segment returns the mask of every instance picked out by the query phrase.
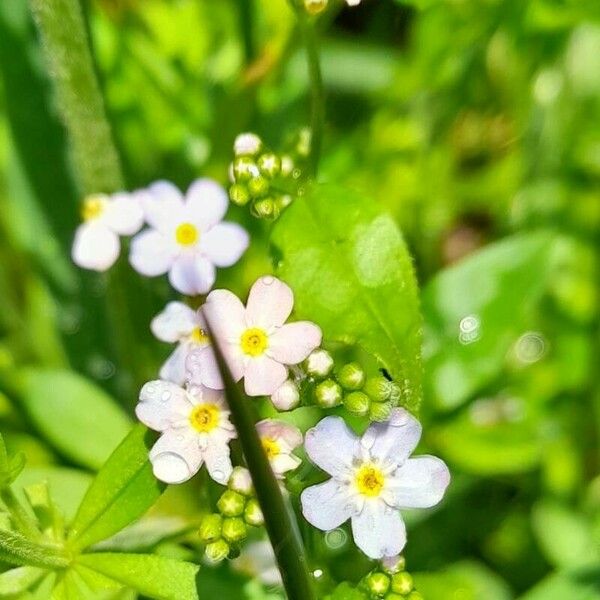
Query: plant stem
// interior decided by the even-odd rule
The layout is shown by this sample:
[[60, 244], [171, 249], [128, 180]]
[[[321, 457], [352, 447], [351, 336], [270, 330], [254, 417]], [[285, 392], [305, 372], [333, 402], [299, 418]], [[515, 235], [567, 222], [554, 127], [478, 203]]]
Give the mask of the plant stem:
[[311, 174], [316, 177], [320, 160], [325, 119], [325, 93], [320, 63], [319, 50], [316, 31], [305, 10], [298, 0], [289, 0], [297, 17], [305, 48], [310, 85], [311, 104], [310, 117], [311, 138], [310, 161]]
[[7, 485], [0, 493], [0, 497], [10, 513], [19, 532], [29, 539], [34, 541], [40, 539], [41, 535], [36, 521], [29, 513], [11, 488]]
[[[290, 509], [286, 504], [263, 448], [255, 426], [256, 420], [251, 400], [244, 395], [234, 381], [222, 353], [218, 340], [211, 334], [213, 347], [225, 386], [226, 395], [238, 436], [265, 520], [265, 524], [289, 600], [316, 600], [311, 578], [297, 526]], [[210, 321], [207, 317], [209, 331], [212, 331]]]
[[243, 44], [246, 65], [250, 64], [256, 55], [254, 40], [253, 26], [254, 0], [237, 0], [238, 7], [239, 23]]

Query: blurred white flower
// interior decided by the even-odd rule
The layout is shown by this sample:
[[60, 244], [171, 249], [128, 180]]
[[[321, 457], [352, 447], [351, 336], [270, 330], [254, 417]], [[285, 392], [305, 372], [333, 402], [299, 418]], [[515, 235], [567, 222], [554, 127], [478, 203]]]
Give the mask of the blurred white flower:
[[403, 409], [394, 409], [388, 422], [371, 424], [361, 438], [357, 437], [340, 417], [326, 417], [305, 434], [305, 449], [312, 462], [332, 476], [328, 481], [305, 489], [301, 495], [302, 511], [308, 522], [326, 532], [336, 528], [351, 518], [353, 537], [358, 547], [370, 558], [377, 559], [399, 555], [406, 542], [406, 530], [399, 509], [406, 508], [429, 508], [440, 502], [450, 481], [450, 473], [444, 461], [432, 456], [409, 457], [420, 439], [421, 427], [418, 421]]
[[360, 4], [361, 0], [346, 0], [347, 4], [350, 6], [357, 6]]
[[161, 341], [179, 344], [160, 369], [160, 378], [182, 385], [187, 380], [186, 361], [188, 355], [193, 349], [207, 347], [210, 343], [206, 330], [206, 325], [200, 311], [195, 311], [181, 302], [169, 302], [163, 311], [154, 318], [151, 323], [151, 331]]
[[187, 295], [205, 294], [212, 288], [216, 277], [216, 267], [228, 267], [236, 263], [248, 246], [249, 236], [239, 224], [221, 221], [228, 207], [227, 193], [217, 182], [207, 179], [200, 179], [192, 183], [184, 197], [174, 185], [165, 181], [155, 183], [146, 190], [143, 206], [146, 220], [150, 226], [134, 238], [131, 245], [130, 262], [139, 273], [151, 277], [169, 273], [169, 281], [177, 291]]
[[276, 562], [271, 544], [267, 540], [252, 542], [244, 546], [239, 557], [230, 561], [234, 569], [251, 577], [258, 577], [261, 582], [268, 586], [275, 586], [282, 585], [281, 577]]
[[275, 407], [280, 411], [288, 411], [297, 407], [300, 402], [300, 393], [297, 384], [288, 378], [271, 396], [271, 401]]
[[136, 414], [140, 421], [150, 428], [162, 434], [149, 453], [154, 475], [161, 481], [174, 484], [185, 482], [198, 472], [202, 464], [206, 463], [209, 474], [217, 483], [226, 484], [233, 472], [230, 457], [229, 442], [236, 437], [236, 432], [229, 419], [229, 412], [225, 404], [222, 392], [200, 387], [192, 387], [187, 390], [171, 382], [156, 380], [145, 384], [140, 393], [140, 400], [136, 407]]
[[[303, 361], [321, 342], [321, 330], [316, 324], [306, 321], [285, 324], [293, 308], [293, 292], [285, 283], [271, 276], [263, 276], [251, 288], [246, 308], [236, 295], [227, 290], [215, 290], [210, 293], [202, 310], [209, 327], [218, 339], [234, 379], [238, 382], [243, 376], [246, 394], [253, 396], [271, 395], [286, 381], [288, 373], [287, 365], [294, 365]], [[192, 352], [188, 359], [188, 368], [192, 382], [198, 382], [219, 390], [223, 385], [212, 348]]]
[[287, 472], [296, 469], [301, 463], [300, 458], [292, 454], [293, 450], [302, 444], [303, 438], [301, 431], [295, 426], [282, 421], [271, 419], [266, 419], [257, 423], [256, 427], [264, 449], [275, 475], [280, 478]]
[[93, 195], [86, 198], [82, 209], [83, 223], [77, 228], [72, 249], [72, 259], [78, 266], [88, 269], [99, 271], [105, 271], [113, 265], [119, 256], [120, 248], [119, 235], [132, 235], [138, 232], [143, 224], [144, 215], [141, 205], [139, 192], [130, 193], [120, 192], [112, 195]]

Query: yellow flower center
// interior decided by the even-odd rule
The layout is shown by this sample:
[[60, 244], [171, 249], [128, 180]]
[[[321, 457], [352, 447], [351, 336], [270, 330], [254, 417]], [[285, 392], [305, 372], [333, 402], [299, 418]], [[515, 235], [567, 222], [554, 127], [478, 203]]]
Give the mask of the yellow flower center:
[[193, 245], [198, 241], [199, 237], [199, 233], [197, 227], [190, 223], [181, 223], [177, 228], [175, 234], [176, 240], [178, 244], [185, 246]]
[[377, 497], [381, 492], [385, 482], [385, 478], [381, 470], [374, 466], [369, 464], [360, 467], [356, 474], [355, 479], [356, 486], [359, 492], [363, 495], [371, 497]]
[[209, 338], [206, 332], [202, 328], [198, 327], [193, 330], [190, 335], [190, 339], [197, 344], [205, 344], [209, 342]]
[[261, 355], [268, 347], [268, 337], [262, 329], [256, 328], [249, 328], [241, 335], [241, 347], [243, 352], [248, 355], [255, 357]]
[[90, 196], [84, 200], [82, 211], [82, 217], [84, 221], [89, 221], [97, 218], [101, 216], [105, 209], [106, 205], [106, 199], [101, 196]]
[[219, 425], [220, 409], [216, 404], [205, 403], [207, 404], [200, 404], [194, 407], [189, 418], [191, 424], [199, 433], [208, 433]]
[[265, 437], [261, 439], [263, 448], [268, 458], [271, 459], [275, 457], [280, 454], [280, 447], [278, 443], [274, 438]]

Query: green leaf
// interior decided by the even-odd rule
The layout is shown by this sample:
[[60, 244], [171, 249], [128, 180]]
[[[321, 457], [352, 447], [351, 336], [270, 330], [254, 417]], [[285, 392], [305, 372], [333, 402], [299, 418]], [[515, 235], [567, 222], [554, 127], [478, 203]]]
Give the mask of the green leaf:
[[149, 555], [114, 553], [96, 553], [83, 555], [78, 559], [78, 563], [96, 571], [157, 600], [193, 600], [198, 598], [196, 587], [196, 578], [199, 567], [191, 563], [175, 560], [154, 555]]
[[438, 274], [424, 289], [422, 305], [425, 322], [425, 393], [441, 410], [453, 409], [465, 402], [475, 392], [491, 382], [502, 370], [508, 350], [521, 334], [527, 331], [533, 311], [547, 285], [547, 276], [551, 262], [552, 236], [546, 232], [517, 235], [490, 246]]
[[66, 557], [61, 554], [61, 549], [55, 546], [37, 544], [32, 542], [20, 534], [7, 530], [0, 530], [0, 561], [13, 565], [24, 565], [35, 566], [45, 568], [61, 568], [67, 566], [69, 561]]
[[150, 442], [148, 432], [142, 425], [136, 425], [113, 453], [95, 478], [80, 506], [72, 526], [69, 538], [73, 547], [81, 549], [107, 538], [113, 535], [144, 514], [160, 496], [165, 486], [155, 479], [148, 456]]
[[381, 211], [370, 199], [355, 192], [331, 185], [315, 186], [294, 201], [274, 226], [272, 240], [281, 257], [277, 269], [278, 273], [294, 290], [296, 316], [314, 321], [323, 329], [325, 341], [340, 341], [351, 344], [356, 343], [375, 356], [403, 388], [402, 404], [415, 411], [421, 401], [421, 318], [419, 313], [416, 282], [412, 262], [401, 233], [391, 216]]
[[130, 429], [130, 421], [114, 400], [101, 389], [82, 377], [72, 372], [59, 370], [29, 370], [24, 373], [22, 401], [31, 419], [40, 432], [60, 451], [79, 464], [94, 469], [100, 468], [107, 458]]
[[0, 597], [23, 593], [41, 579], [45, 572], [42, 568], [27, 566], [23, 566], [12, 569], [0, 574]]
[[527, 593], [520, 597], [520, 600], [600, 600], [600, 568], [561, 573], [557, 573], [549, 576]]

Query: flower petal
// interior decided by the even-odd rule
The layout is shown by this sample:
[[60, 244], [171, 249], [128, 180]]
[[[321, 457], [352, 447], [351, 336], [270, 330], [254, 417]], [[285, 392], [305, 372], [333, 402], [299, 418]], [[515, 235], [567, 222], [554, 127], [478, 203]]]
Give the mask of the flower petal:
[[201, 310], [207, 321], [209, 328], [220, 341], [222, 346], [226, 344], [236, 344], [239, 346], [241, 336], [243, 332], [247, 327], [244, 306], [237, 296], [228, 290], [214, 290], [208, 296], [206, 301]]
[[167, 359], [160, 369], [159, 375], [162, 380], [169, 381], [177, 384], [182, 385], [186, 382], [188, 373], [186, 363], [190, 348], [190, 344], [186, 343], [180, 343]]
[[246, 230], [239, 225], [234, 223], [225, 222], [220, 223], [213, 227], [207, 232], [202, 234], [200, 238], [200, 250], [218, 267], [230, 267], [238, 261], [249, 245], [249, 236]]
[[269, 344], [268, 353], [276, 360], [282, 363], [291, 365], [299, 363], [306, 359], [311, 352], [321, 344], [322, 334], [321, 329], [312, 322], [304, 321], [289, 323], [282, 326], [269, 336]]
[[348, 427], [341, 417], [330, 416], [323, 419], [314, 427], [305, 433], [305, 449], [311, 461], [320, 468], [335, 477], [344, 478], [351, 469], [353, 460], [359, 451], [359, 438]]
[[184, 204], [183, 195], [177, 187], [168, 181], [158, 181], [151, 185], [140, 193], [141, 200], [145, 215], [146, 220], [153, 228], [166, 234], [173, 231], [174, 225], [184, 213]]
[[141, 389], [138, 403], [135, 410], [138, 419], [148, 427], [156, 431], [163, 431], [179, 421], [188, 417], [192, 406], [184, 389], [171, 382], [156, 380], [146, 383]]
[[388, 506], [380, 499], [365, 502], [364, 507], [361, 513], [352, 517], [352, 530], [355, 543], [367, 556], [373, 559], [379, 559], [400, 554], [406, 543], [406, 529], [400, 513]]
[[265, 437], [284, 442], [287, 451], [291, 451], [301, 445], [303, 441], [302, 432], [294, 425], [280, 420], [272, 419], [263, 419], [255, 425], [260, 437]]
[[167, 272], [170, 268], [177, 255], [177, 247], [158, 231], [147, 229], [132, 239], [129, 260], [134, 269], [141, 274], [150, 277], [161, 275]]
[[121, 235], [132, 235], [138, 232], [141, 228], [144, 222], [144, 212], [141, 205], [139, 197], [136, 193], [131, 194], [122, 192], [113, 195], [107, 205], [103, 215], [104, 222], [115, 232]]
[[[214, 389], [223, 389], [223, 383], [213, 350], [209, 345], [201, 348], [196, 348], [189, 353], [186, 362], [187, 374], [192, 384], [197, 385], [202, 385]], [[242, 375], [240, 371], [238, 381]]]
[[150, 452], [149, 457], [152, 463], [154, 475], [160, 480], [166, 483], [177, 484], [185, 482], [198, 472], [203, 461], [203, 456], [198, 443], [198, 436], [190, 430], [181, 428], [166, 430], [154, 445]]
[[72, 250], [72, 260], [79, 266], [88, 269], [99, 271], [104, 271], [111, 267], [117, 259], [120, 251], [120, 244], [118, 236], [106, 226], [100, 223], [95, 223], [91, 222], [80, 225], [76, 232]]
[[405, 409], [397, 408], [392, 411], [389, 421], [381, 423], [372, 423], [361, 438], [361, 445], [370, 450], [371, 455], [384, 462], [392, 462], [397, 465], [401, 465], [410, 455], [417, 445], [421, 436], [422, 429], [420, 423]]
[[276, 391], [283, 383], [287, 378], [288, 372], [286, 367], [265, 355], [249, 360], [244, 372], [244, 385], [246, 393], [251, 396], [257, 396], [270, 395]]
[[189, 220], [200, 226], [202, 231], [206, 231], [221, 221], [227, 210], [229, 202], [227, 193], [223, 187], [215, 181], [207, 178], [204, 178], [195, 180], [190, 186], [186, 194], [185, 208], [185, 212]]
[[301, 497], [302, 512], [306, 520], [315, 527], [324, 531], [328, 531], [337, 528], [351, 517], [353, 510], [353, 504], [346, 488], [334, 480], [331, 479], [323, 483], [309, 487], [302, 492]]
[[257, 326], [268, 329], [274, 326], [281, 326], [287, 319], [291, 313], [293, 307], [294, 301], [293, 293], [290, 287], [278, 279], [272, 276], [263, 276], [255, 282], [250, 291], [247, 304], [247, 317], [249, 326]]
[[216, 273], [214, 265], [207, 259], [197, 254], [192, 253], [182, 255], [177, 258], [170, 269], [169, 276], [169, 280], [174, 288], [183, 294], [190, 295], [206, 294], [212, 287], [216, 278]]
[[394, 474], [390, 482], [389, 496], [394, 505], [399, 508], [429, 508], [436, 505], [441, 501], [450, 482], [450, 473], [445, 463], [439, 458], [426, 455], [408, 459]]
[[198, 313], [183, 303], [174, 301], [168, 303], [163, 311], [156, 316], [152, 321], [150, 327], [153, 334], [161, 341], [172, 343], [179, 341], [183, 338], [189, 336], [199, 325], [199, 320]]
[[270, 462], [273, 472], [277, 475], [281, 475], [292, 470], [296, 469], [301, 463], [301, 459], [296, 456], [292, 454], [281, 453], [271, 459]]
[[230, 457], [230, 450], [228, 445], [224, 444], [209, 444], [204, 452], [204, 457], [208, 471], [212, 479], [218, 483], [225, 485], [231, 476], [233, 469]]

